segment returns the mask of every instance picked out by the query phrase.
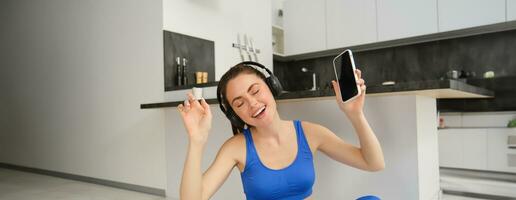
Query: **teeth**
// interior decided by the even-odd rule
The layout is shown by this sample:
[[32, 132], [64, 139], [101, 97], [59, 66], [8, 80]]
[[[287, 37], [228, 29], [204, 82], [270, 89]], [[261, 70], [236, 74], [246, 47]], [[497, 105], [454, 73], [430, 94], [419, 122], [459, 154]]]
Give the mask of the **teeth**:
[[265, 106], [263, 107], [254, 114], [253, 117], [254, 118], [259, 114], [265, 109]]

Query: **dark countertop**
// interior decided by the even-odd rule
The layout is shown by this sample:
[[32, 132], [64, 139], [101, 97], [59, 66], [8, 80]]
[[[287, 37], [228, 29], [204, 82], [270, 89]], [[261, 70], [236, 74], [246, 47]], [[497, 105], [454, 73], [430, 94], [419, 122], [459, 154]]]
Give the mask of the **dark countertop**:
[[516, 110], [516, 76], [506, 76], [502, 77], [497, 77], [488, 79], [482, 78], [471, 78], [466, 81], [467, 84], [482, 88], [485, 88], [494, 92], [497, 98], [473, 99], [466, 99], [462, 98], [452, 99], [438, 99], [437, 104], [438, 110], [442, 112], [476, 112], [499, 111], [512, 111]]
[[[493, 92], [484, 88], [471, 85], [461, 81], [453, 80], [432, 80], [428, 81], [422, 81], [398, 83], [394, 85], [373, 85], [367, 87], [367, 95], [384, 95], [407, 94], [415, 94], [434, 97], [439, 99], [442, 98], [486, 98], [495, 96]], [[280, 102], [290, 100], [301, 100], [318, 98], [333, 97], [335, 96], [333, 89], [324, 89], [326, 90], [308, 91], [301, 91], [287, 92], [283, 93], [276, 98]], [[174, 107], [184, 102], [182, 101], [168, 101], [170, 102], [148, 103], [139, 105], [141, 109], [159, 108], [168, 107]], [[212, 104], [219, 104], [216, 98], [211, 99], [206, 99], [207, 103]]]

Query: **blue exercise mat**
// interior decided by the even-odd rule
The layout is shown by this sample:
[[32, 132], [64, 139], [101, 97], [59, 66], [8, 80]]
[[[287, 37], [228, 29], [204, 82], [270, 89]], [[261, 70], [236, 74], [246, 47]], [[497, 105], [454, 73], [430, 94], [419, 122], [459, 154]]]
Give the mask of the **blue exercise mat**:
[[364, 196], [357, 199], [358, 200], [379, 200], [381, 199], [377, 197], [372, 195], [367, 195], [369, 196]]

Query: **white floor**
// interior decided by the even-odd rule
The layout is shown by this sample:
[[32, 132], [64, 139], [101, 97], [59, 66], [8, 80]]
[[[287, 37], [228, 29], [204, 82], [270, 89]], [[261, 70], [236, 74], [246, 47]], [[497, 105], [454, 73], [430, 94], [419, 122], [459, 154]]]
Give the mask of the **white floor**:
[[475, 198], [467, 197], [459, 196], [451, 195], [444, 195], [442, 199], [443, 200], [488, 200], [486, 199]]
[[126, 190], [120, 189], [94, 184], [48, 176], [0, 168], [0, 200], [164, 200], [167, 198]]
[[[65, 179], [55, 177], [0, 168], [0, 200], [172, 200], [175, 198], [168, 198], [157, 196], [121, 189], [100, 185]], [[477, 198], [473, 198], [451, 195], [444, 195], [442, 200], [482, 200]]]
[[469, 193], [473, 193], [483, 195], [487, 195], [505, 197], [502, 199], [516, 199], [516, 176], [512, 174], [506, 174], [490, 172], [486, 172], [455, 169], [441, 169], [440, 182], [441, 189], [447, 191], [451, 191]]

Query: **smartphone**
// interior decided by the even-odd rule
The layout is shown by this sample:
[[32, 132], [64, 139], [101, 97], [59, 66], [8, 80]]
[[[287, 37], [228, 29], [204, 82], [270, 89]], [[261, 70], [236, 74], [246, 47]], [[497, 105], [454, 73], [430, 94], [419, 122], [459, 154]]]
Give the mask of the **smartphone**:
[[[333, 65], [336, 78], [337, 82], [339, 83], [341, 96], [344, 103], [348, 102], [352, 100], [361, 94], [359, 86], [357, 84], [357, 78], [355, 73], [354, 73], [356, 69], [353, 57], [351, 50], [348, 49], [341, 53], [333, 59]], [[337, 66], [340, 66], [340, 77], [337, 73]]]

